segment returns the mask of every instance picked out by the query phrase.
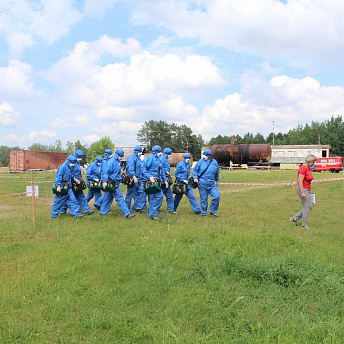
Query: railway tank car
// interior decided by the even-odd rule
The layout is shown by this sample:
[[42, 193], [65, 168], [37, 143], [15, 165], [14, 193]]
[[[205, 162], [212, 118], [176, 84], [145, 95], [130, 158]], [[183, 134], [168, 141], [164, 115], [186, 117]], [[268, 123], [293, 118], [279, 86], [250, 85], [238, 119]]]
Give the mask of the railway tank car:
[[231, 160], [235, 164], [241, 165], [242, 164], [246, 164], [251, 165], [261, 163], [268, 163], [271, 158], [272, 151], [270, 144], [233, 144], [235, 145], [227, 144], [221, 145], [214, 145], [210, 147], [203, 147], [202, 150], [207, 148], [212, 150], [212, 157], [217, 160], [220, 166], [229, 166]]

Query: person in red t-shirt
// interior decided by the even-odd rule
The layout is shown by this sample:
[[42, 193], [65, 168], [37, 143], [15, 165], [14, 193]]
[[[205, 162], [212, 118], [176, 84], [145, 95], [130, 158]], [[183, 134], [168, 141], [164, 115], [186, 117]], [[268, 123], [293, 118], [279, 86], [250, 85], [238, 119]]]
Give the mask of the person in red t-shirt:
[[298, 176], [297, 180], [298, 184], [296, 190], [297, 193], [300, 198], [303, 208], [297, 214], [290, 218], [294, 225], [297, 225], [297, 221], [302, 218], [302, 227], [306, 229], [311, 229], [308, 225], [308, 217], [309, 213], [312, 208], [312, 199], [310, 189], [311, 191], [311, 182], [313, 178], [310, 168], [314, 164], [317, 159], [314, 155], [311, 154], [306, 156], [305, 160], [305, 164], [300, 167], [298, 171]]

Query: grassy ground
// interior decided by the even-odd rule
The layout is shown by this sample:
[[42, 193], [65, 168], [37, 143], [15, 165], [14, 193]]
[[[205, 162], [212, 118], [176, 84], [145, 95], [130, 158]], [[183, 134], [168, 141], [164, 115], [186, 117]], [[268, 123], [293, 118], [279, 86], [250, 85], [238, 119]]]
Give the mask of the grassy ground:
[[[109, 218], [102, 218], [97, 214], [74, 220], [71, 216], [60, 217], [56, 222], [49, 219], [53, 198], [50, 182], [40, 184], [40, 196], [36, 201], [37, 229], [32, 228], [31, 199], [25, 196], [0, 197], [0, 343], [288, 343], [344, 343], [344, 262], [343, 180], [313, 183], [312, 191], [316, 193], [316, 204], [310, 214], [309, 224], [313, 230], [307, 231], [292, 225], [288, 219], [302, 207], [291, 186], [282, 185], [296, 180], [296, 171], [221, 171], [221, 182], [275, 184], [271, 186], [237, 185], [223, 185], [219, 187], [221, 195], [219, 218], [204, 218], [194, 215], [188, 203], [183, 199], [178, 210], [179, 216], [167, 215], [164, 200], [160, 222], [150, 221], [147, 214], [140, 214], [131, 220], [125, 220], [114, 203]], [[31, 176], [25, 173], [13, 176], [0, 175], [0, 195], [25, 191], [25, 184], [20, 180], [30, 180]], [[53, 173], [36, 173], [33, 178], [38, 181], [53, 180]], [[315, 179], [340, 178], [341, 174], [314, 173]]]

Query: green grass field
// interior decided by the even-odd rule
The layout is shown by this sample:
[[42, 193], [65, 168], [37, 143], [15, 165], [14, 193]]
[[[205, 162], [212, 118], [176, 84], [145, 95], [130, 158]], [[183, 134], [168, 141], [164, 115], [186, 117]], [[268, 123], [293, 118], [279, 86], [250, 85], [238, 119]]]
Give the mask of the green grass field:
[[[161, 222], [150, 221], [147, 214], [139, 214], [129, 221], [124, 218], [114, 203], [108, 218], [100, 218], [99, 213], [79, 219], [67, 215], [55, 221], [49, 219], [53, 196], [50, 183], [39, 184], [40, 196], [36, 201], [36, 230], [32, 225], [31, 198], [24, 196], [0, 197], [0, 343], [287, 343], [344, 343], [344, 219], [342, 215], [344, 203], [343, 180], [313, 183], [312, 191], [316, 193], [316, 202], [309, 218], [310, 231], [292, 225], [289, 219], [302, 207], [292, 186], [282, 185], [296, 180], [297, 171], [221, 171], [221, 182], [276, 184], [271, 186], [243, 185], [220, 185], [221, 200], [218, 218], [204, 218], [194, 214], [184, 198], [181, 202], [178, 215], [166, 215], [166, 201], [162, 204]], [[30, 180], [31, 174], [22, 173], [16, 175], [0, 174], [0, 195], [25, 191], [23, 180]], [[54, 173], [34, 173], [34, 181], [53, 181]], [[315, 179], [339, 178], [342, 174], [313, 173]]]

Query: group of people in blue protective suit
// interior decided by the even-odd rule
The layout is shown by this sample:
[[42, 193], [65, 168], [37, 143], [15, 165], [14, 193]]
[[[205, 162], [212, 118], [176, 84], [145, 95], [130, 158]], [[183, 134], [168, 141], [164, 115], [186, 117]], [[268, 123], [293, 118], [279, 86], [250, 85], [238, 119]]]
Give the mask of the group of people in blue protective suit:
[[[57, 189], [61, 187], [63, 182], [68, 182], [68, 194], [56, 194], [52, 208], [51, 218], [56, 219], [59, 214], [65, 214], [68, 207], [74, 218], [81, 217], [87, 214], [91, 214], [95, 211], [90, 209], [88, 202], [95, 197], [94, 207], [100, 211], [100, 215], [106, 216], [109, 212], [114, 198], [118, 207], [126, 218], [131, 218], [135, 216], [130, 210], [143, 213], [148, 211], [149, 219], [158, 220], [158, 215], [165, 196], [166, 200], [168, 213], [176, 214], [183, 194], [177, 194], [173, 197], [171, 186], [168, 181], [172, 178], [169, 160], [172, 155], [172, 150], [168, 147], [162, 152], [160, 145], [155, 145], [152, 150], [152, 154], [142, 161], [142, 147], [138, 145], [134, 147], [134, 152], [127, 158], [125, 174], [132, 177], [133, 184], [127, 186], [127, 193], [124, 197], [119, 187], [122, 181], [121, 171], [124, 154], [123, 149], [119, 148], [113, 154], [111, 149], [105, 150], [104, 157], [98, 156], [92, 164], [88, 166], [86, 176], [87, 185], [90, 190], [90, 182], [101, 182], [104, 190], [110, 182], [113, 188], [101, 195], [101, 191], [89, 191], [86, 198], [82, 191], [72, 192], [72, 183], [80, 183], [81, 177], [80, 161], [84, 153], [78, 151], [71, 155], [57, 171], [55, 182]], [[189, 183], [191, 168], [190, 161], [191, 155], [185, 152], [183, 161], [177, 164], [175, 172], [176, 184], [186, 184], [186, 195], [195, 214], [207, 215], [209, 194], [211, 198], [210, 215], [217, 217], [220, 199], [220, 195], [217, 185], [219, 178], [219, 167], [217, 161], [212, 159], [212, 153], [210, 149], [206, 149], [203, 153], [202, 159], [197, 162], [193, 172], [194, 183], [198, 183], [200, 198], [200, 207]], [[148, 181], [154, 183], [157, 179], [161, 184], [159, 190], [148, 194], [148, 208], [147, 205], [147, 195], [143, 188], [144, 183]]]
[[[94, 213], [94, 210], [91, 210], [84, 194], [82, 190], [73, 192], [72, 187], [72, 183], [80, 184], [82, 178], [80, 162], [83, 157], [83, 153], [81, 150], [77, 150], [74, 154], [70, 155], [62, 165], [58, 168], [56, 177], [55, 178], [55, 183], [56, 189], [59, 193], [64, 183], [68, 183], [68, 193], [64, 194], [55, 194], [55, 198], [52, 206], [51, 215], [51, 219], [57, 219], [59, 214], [66, 214], [67, 209], [68, 207], [74, 218], [80, 217]], [[83, 212], [81, 215], [80, 208]]]

